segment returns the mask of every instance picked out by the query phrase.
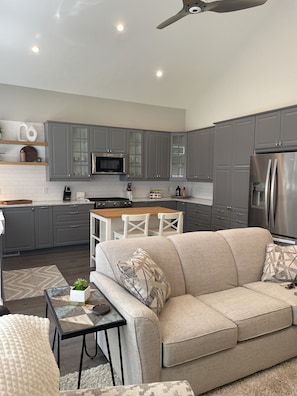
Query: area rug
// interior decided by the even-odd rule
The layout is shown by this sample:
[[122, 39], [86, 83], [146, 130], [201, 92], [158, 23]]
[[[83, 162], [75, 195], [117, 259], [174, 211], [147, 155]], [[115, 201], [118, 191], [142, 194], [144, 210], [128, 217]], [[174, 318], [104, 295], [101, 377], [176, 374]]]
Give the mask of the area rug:
[[[286, 362], [273, 367], [240, 380], [228, 385], [221, 387], [209, 392], [205, 393], [204, 396], [297, 396], [297, 357]], [[104, 364], [97, 367], [86, 370], [82, 372], [82, 376], [81, 389], [111, 386], [112, 382], [110, 372], [109, 364]], [[77, 383], [78, 373], [73, 373], [61, 377], [60, 385], [61, 390], [76, 389]], [[120, 380], [116, 376], [116, 385], [120, 384]]]
[[[103, 364], [93, 368], [82, 371], [80, 389], [104, 387], [112, 386], [112, 380], [109, 363]], [[72, 390], [77, 389], [78, 377], [78, 372], [68, 374], [60, 378], [60, 390]], [[115, 381], [116, 385], [121, 385], [121, 382], [118, 376], [115, 373]]]
[[69, 285], [55, 264], [50, 266], [45, 266], [23, 269], [7, 271], [3, 271], [3, 277], [4, 295], [5, 301], [9, 301], [40, 296], [44, 295], [44, 289], [60, 286]]

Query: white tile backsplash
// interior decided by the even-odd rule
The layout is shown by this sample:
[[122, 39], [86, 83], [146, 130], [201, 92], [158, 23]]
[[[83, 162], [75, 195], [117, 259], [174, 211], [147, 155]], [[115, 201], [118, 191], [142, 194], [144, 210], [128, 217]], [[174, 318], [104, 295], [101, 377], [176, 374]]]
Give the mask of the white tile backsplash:
[[[72, 192], [72, 199], [75, 199], [76, 192], [81, 191], [85, 191], [87, 197], [97, 196], [102, 197], [123, 196], [127, 196], [126, 188], [127, 182], [120, 181], [118, 176], [96, 176], [90, 181], [48, 181], [46, 177], [46, 166], [4, 165], [0, 165], [0, 200], [13, 199], [30, 199], [33, 201], [54, 201], [62, 199], [63, 195], [64, 186], [69, 185]], [[189, 195], [199, 198], [208, 199], [212, 199], [212, 183], [201, 183], [197, 182], [193, 183], [188, 182], [184, 183], [180, 183], [168, 181], [163, 182], [147, 181], [137, 181], [132, 183], [133, 198], [149, 198], [150, 189], [162, 189], [162, 197], [169, 197], [175, 194], [175, 190], [178, 184], [182, 187], [185, 186]]]

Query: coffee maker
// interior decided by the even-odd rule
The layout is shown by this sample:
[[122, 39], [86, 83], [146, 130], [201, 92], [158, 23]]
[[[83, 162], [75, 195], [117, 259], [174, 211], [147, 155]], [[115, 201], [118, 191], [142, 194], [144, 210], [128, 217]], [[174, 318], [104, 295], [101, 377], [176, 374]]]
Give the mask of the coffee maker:
[[65, 186], [64, 189], [63, 197], [63, 201], [70, 201], [71, 199], [71, 190], [69, 186]]

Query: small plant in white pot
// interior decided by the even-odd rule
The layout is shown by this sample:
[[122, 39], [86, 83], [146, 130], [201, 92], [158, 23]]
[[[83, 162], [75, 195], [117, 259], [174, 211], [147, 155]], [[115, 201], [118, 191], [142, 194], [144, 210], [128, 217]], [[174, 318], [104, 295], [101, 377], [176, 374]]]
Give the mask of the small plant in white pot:
[[87, 280], [82, 278], [77, 278], [73, 284], [70, 291], [70, 301], [82, 303], [86, 302], [90, 296], [90, 288], [89, 284]]

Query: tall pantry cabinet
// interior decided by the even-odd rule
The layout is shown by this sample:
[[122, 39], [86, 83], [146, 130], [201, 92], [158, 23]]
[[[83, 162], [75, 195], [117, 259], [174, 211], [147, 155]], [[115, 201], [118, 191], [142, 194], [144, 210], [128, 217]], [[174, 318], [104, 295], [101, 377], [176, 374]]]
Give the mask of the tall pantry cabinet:
[[218, 123], [215, 126], [214, 161], [214, 184], [213, 199], [212, 222], [212, 229], [216, 230], [230, 228], [246, 227], [248, 219], [249, 174], [250, 157], [253, 153], [254, 145], [255, 117], [251, 116]]

